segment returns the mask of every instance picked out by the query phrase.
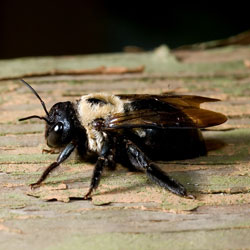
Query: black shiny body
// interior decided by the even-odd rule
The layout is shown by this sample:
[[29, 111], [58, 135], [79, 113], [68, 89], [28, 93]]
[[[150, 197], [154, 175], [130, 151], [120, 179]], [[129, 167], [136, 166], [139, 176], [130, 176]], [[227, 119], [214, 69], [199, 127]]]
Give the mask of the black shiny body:
[[[55, 104], [50, 110], [48, 119], [50, 123], [46, 127], [45, 137], [48, 145], [53, 148], [60, 147], [65, 147], [58, 157], [57, 161], [51, 164], [44, 172], [38, 181], [31, 186], [34, 187], [39, 186], [46, 178], [50, 172], [68, 158], [71, 153], [76, 149], [83, 160], [88, 161], [96, 161], [96, 165], [94, 171], [89, 192], [85, 197], [86, 199], [90, 198], [91, 193], [98, 186], [103, 169], [106, 167], [111, 170], [115, 170], [116, 164], [119, 163], [131, 171], [145, 171], [148, 176], [151, 180], [159, 185], [168, 189], [176, 194], [186, 197], [188, 196], [184, 187], [179, 183], [172, 179], [155, 165], [152, 161], [160, 161], [184, 159], [191, 158], [206, 154], [206, 150], [204, 141], [199, 129], [194, 128], [186, 129], [140, 128], [140, 133], [144, 135], [143, 137], [139, 136], [137, 132], [138, 128], [125, 128], [117, 130], [106, 130], [107, 138], [102, 148], [101, 152], [93, 152], [89, 150], [87, 136], [85, 128], [81, 126], [76, 113], [75, 106], [69, 102]], [[55, 133], [54, 128], [59, 124], [63, 124], [63, 129], [59, 130]], [[101, 131], [103, 128], [98, 127]]]
[[[199, 104], [203, 102], [216, 101], [218, 100], [196, 96], [167, 96], [133, 95], [119, 96], [118, 102], [124, 103], [124, 112], [116, 114], [107, 113], [106, 116], [97, 117], [88, 124], [88, 129], [81, 124], [80, 120], [82, 119], [81, 115], [92, 115], [90, 114], [79, 114], [77, 108], [79, 103], [64, 102], [56, 103], [48, 112], [41, 98], [29, 84], [22, 81], [30, 88], [40, 101], [46, 113], [46, 117], [41, 117], [34, 115], [19, 120], [25, 120], [33, 118], [38, 118], [46, 121], [46, 125], [45, 138], [48, 145], [53, 148], [63, 148], [57, 159], [57, 160], [47, 167], [37, 182], [30, 185], [33, 187], [39, 186], [46, 178], [50, 172], [68, 158], [75, 149], [84, 161], [95, 160], [95, 165], [89, 190], [83, 199], [89, 199], [93, 190], [97, 188], [104, 168], [114, 170], [118, 162], [131, 171], [143, 171], [155, 183], [178, 195], [189, 198], [193, 198], [193, 195], [188, 195], [184, 186], [171, 178], [156, 165], [155, 166], [154, 161], [160, 161], [186, 159], [207, 154], [204, 140], [199, 129], [204, 127], [216, 125], [225, 122], [226, 118], [224, 115], [211, 111], [200, 109]], [[96, 108], [107, 105], [113, 105], [107, 97], [93, 96], [88, 99], [84, 99], [90, 106]], [[89, 139], [94, 133], [88, 134], [89, 130], [98, 134], [96, 140], [99, 146], [94, 150], [93, 146], [89, 145]], [[122, 99], [132, 100], [129, 102], [123, 102]]]
[[135, 134], [131, 135], [131, 130], [130, 133], [125, 133], [127, 138], [136, 143], [149, 158], [154, 161], [164, 161], [175, 160], [188, 159], [200, 156], [205, 155], [207, 151], [203, 137], [199, 129], [157, 129], [142, 129], [145, 133], [145, 137], [141, 138]]

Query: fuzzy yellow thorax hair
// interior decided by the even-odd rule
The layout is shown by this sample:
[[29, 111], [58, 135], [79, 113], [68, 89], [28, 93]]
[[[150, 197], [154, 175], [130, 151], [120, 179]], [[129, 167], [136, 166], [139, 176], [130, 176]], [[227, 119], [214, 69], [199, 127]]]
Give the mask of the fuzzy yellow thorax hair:
[[[90, 94], [82, 96], [78, 105], [78, 110], [79, 118], [81, 122], [84, 127], [88, 126], [94, 120], [98, 118], [101, 118], [106, 119], [107, 117], [116, 113], [122, 113], [124, 112], [124, 108], [123, 106], [124, 102], [118, 97], [117, 96], [104, 93], [96, 93], [94, 94]], [[94, 98], [102, 100], [108, 104], [101, 105], [99, 104], [93, 104], [87, 101], [91, 98]]]
[[[116, 113], [124, 113], [124, 102], [117, 96], [104, 93], [96, 93], [82, 96], [78, 104], [78, 111], [79, 119], [82, 125], [86, 130], [87, 133], [89, 146], [91, 150], [96, 151], [101, 150], [102, 145], [105, 137], [107, 133], [98, 131], [93, 128], [92, 123], [95, 119], [101, 118], [105, 120], [110, 116], [114, 115]], [[98, 99], [104, 101], [105, 104], [101, 103], [93, 104], [87, 100], [91, 98]]]

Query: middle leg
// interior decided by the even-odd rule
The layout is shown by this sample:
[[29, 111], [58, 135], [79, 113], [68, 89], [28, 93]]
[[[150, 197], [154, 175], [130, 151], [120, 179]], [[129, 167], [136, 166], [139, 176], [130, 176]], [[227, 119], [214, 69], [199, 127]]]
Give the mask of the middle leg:
[[114, 160], [115, 154], [115, 150], [113, 146], [113, 142], [111, 141], [107, 138], [106, 141], [105, 141], [101, 151], [96, 163], [93, 173], [90, 186], [88, 191], [86, 195], [85, 194], [84, 199], [91, 199], [91, 195], [94, 189], [95, 190], [97, 188], [100, 182], [103, 170], [106, 167], [110, 169], [110, 170], [114, 170], [116, 166], [116, 164]]

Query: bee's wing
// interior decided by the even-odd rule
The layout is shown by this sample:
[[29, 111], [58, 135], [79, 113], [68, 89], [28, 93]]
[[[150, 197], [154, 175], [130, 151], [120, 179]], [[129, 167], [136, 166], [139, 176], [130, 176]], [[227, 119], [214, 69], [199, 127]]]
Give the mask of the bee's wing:
[[209, 102], [220, 101], [215, 99], [197, 96], [191, 96], [185, 95], [181, 96], [147, 95], [125, 95], [120, 97], [126, 99], [131, 100], [131, 105], [136, 109], [125, 113], [118, 113], [106, 120], [103, 129], [105, 130], [109, 130], [125, 128], [138, 128], [142, 127], [147, 128], [203, 128], [218, 125], [223, 123], [227, 120], [226, 116], [220, 113], [200, 108], [200, 104], [204, 102]]
[[151, 100], [153, 99], [161, 101], [166, 103], [175, 105], [176, 106], [184, 106], [195, 107], [199, 108], [201, 103], [208, 102], [214, 102], [221, 101], [218, 99], [205, 97], [192, 95], [157, 95], [139, 94], [124, 94], [118, 96], [122, 99], [125, 99], [133, 101], [144, 100]]
[[190, 109], [173, 112], [155, 111], [148, 110], [138, 111], [133, 111], [126, 114], [117, 114], [105, 121], [105, 129], [135, 128], [143, 127], [154, 128], [152, 127], [159, 128], [204, 128], [217, 125], [224, 123], [228, 119], [224, 115], [219, 113], [207, 110], [201, 109], [190, 108]]

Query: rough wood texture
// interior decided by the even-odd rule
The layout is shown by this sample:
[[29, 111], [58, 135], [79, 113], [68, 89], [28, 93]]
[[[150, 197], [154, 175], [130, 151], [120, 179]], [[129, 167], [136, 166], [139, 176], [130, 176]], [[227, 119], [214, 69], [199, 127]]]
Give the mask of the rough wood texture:
[[[163, 46], [152, 52], [135, 54], [124, 54], [51, 58], [32, 58], [0, 61], [0, 78], [5, 80], [0, 81], [0, 111], [1, 115], [0, 128], [0, 249], [161, 249], [250, 249], [250, 103], [250, 70], [244, 62], [250, 58], [250, 47], [229, 47], [200, 51], [183, 50], [171, 53]], [[58, 101], [73, 100], [86, 93], [101, 91], [116, 93], [140, 93], [159, 94], [165, 92], [175, 92], [179, 94], [193, 94], [219, 98], [223, 102], [206, 104], [211, 109], [228, 114], [229, 120], [226, 124], [203, 132], [210, 150], [208, 156], [190, 160], [158, 163], [162, 168], [186, 186], [189, 191], [197, 196], [197, 200], [187, 200], [173, 195], [149, 182], [143, 174], [129, 173], [121, 167], [115, 172], [106, 172], [92, 201], [81, 200], [88, 187], [93, 166], [79, 161], [73, 157], [52, 174], [41, 188], [31, 191], [27, 185], [36, 180], [43, 170], [57, 155], [41, 154], [45, 146], [43, 138], [44, 125], [39, 121], [17, 122], [18, 118], [34, 114], [44, 114], [39, 103], [29, 90], [18, 81], [13, 79], [26, 74], [35, 75], [50, 71], [90, 69], [102, 66], [135, 68], [145, 65], [144, 73], [107, 75], [107, 74], [50, 76], [25, 78], [40, 94], [49, 107]]]

